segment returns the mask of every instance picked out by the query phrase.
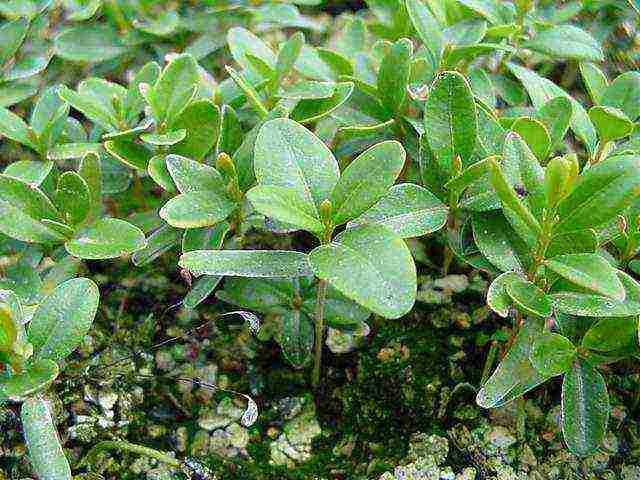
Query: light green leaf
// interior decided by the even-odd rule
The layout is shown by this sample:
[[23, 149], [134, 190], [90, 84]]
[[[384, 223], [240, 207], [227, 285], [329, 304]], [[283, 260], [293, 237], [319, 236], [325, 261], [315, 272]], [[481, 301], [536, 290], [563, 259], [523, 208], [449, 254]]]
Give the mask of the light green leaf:
[[253, 250], [241, 250], [237, 251], [227, 250], [216, 251], [212, 250], [200, 250], [185, 253], [181, 256], [179, 265], [197, 275], [202, 274], [213, 275], [249, 277], [297, 277], [312, 274], [307, 255], [299, 252], [271, 250], [267, 251]]
[[24, 401], [21, 411], [21, 418], [25, 440], [29, 451], [29, 457], [35, 473], [39, 478], [49, 480], [72, 480], [71, 470], [61, 446], [59, 437], [54, 422], [50, 404], [41, 397], [37, 396]]
[[270, 185], [258, 185], [247, 192], [247, 197], [256, 210], [269, 218], [284, 222], [314, 233], [322, 233], [324, 229], [323, 224], [319, 220], [317, 212], [313, 206], [307, 202], [300, 202], [300, 197], [289, 189], [285, 187]]
[[0, 108], [0, 135], [22, 144], [37, 151], [37, 147], [34, 142], [29, 128], [22, 118], [5, 108]]
[[558, 25], [545, 30], [540, 31], [533, 39], [523, 44], [523, 47], [557, 58], [592, 61], [601, 61], [605, 58], [603, 52], [598, 42], [589, 34], [583, 30], [573, 25]]
[[355, 85], [351, 82], [340, 82], [335, 85], [334, 93], [330, 98], [322, 99], [308, 99], [299, 101], [291, 113], [290, 117], [300, 123], [306, 124], [317, 121], [327, 116], [336, 110], [348, 101], [351, 96]]
[[164, 69], [154, 86], [147, 91], [147, 100], [151, 108], [157, 124], [170, 124], [175, 121], [196, 93], [200, 80], [200, 75], [196, 61], [191, 55], [183, 54], [174, 58]]
[[214, 225], [228, 217], [237, 207], [236, 203], [215, 191], [211, 190], [197, 190], [181, 194], [171, 199], [160, 209], [159, 214], [161, 218], [171, 225], [177, 228], [196, 228]]
[[509, 271], [524, 272], [529, 262], [527, 246], [507, 221], [502, 214], [495, 212], [485, 212], [481, 214], [473, 215], [472, 220], [473, 234], [475, 242], [481, 252], [494, 266], [503, 271]]
[[55, 361], [61, 361], [74, 350], [82, 342], [94, 319], [97, 310], [99, 299], [99, 291], [94, 282], [86, 278], [74, 278], [59, 285], [38, 306], [29, 325], [28, 336], [35, 349], [35, 359], [47, 359]]
[[177, 155], [170, 154], [166, 156], [166, 163], [167, 169], [176, 186], [181, 193], [186, 193], [200, 191], [212, 191], [224, 196], [226, 192], [226, 186], [220, 173], [214, 168], [208, 165]]
[[501, 3], [495, 0], [458, 0], [461, 4], [487, 19], [491, 24], [500, 24], [505, 23], [501, 9]]
[[557, 211], [560, 221], [556, 224], [555, 232], [560, 233], [591, 228], [595, 228], [613, 220], [640, 195], [640, 156], [630, 155], [619, 155], [599, 163], [582, 173], [575, 189], [559, 205]]
[[122, 43], [120, 35], [110, 27], [105, 25], [85, 26], [73, 27], [65, 30], [56, 37], [54, 41], [54, 53], [65, 60], [79, 62], [98, 63], [116, 58], [128, 52], [130, 48]]
[[580, 71], [583, 83], [593, 103], [597, 105], [600, 104], [603, 95], [608, 85], [608, 80], [600, 68], [591, 62], [580, 62]]
[[163, 225], [156, 230], [147, 238], [145, 247], [135, 252], [132, 256], [132, 262], [137, 266], [147, 265], [166, 252], [178, 245], [182, 236], [182, 231], [178, 229], [174, 228], [169, 225]]
[[527, 91], [535, 108], [541, 108], [548, 101], [559, 96], [567, 98], [571, 101], [573, 108], [573, 114], [571, 122], [571, 127], [576, 134], [585, 145], [590, 153], [594, 153], [596, 148], [597, 139], [595, 130], [583, 106], [561, 88], [551, 81], [526, 68], [509, 62], [507, 65], [516, 78], [518, 78]]
[[597, 317], [627, 317], [636, 315], [640, 315], [640, 302], [627, 300], [622, 302], [606, 297], [580, 293], [563, 292], [561, 293], [555, 293], [551, 295], [554, 307], [560, 311], [571, 315]]
[[146, 171], [148, 167], [148, 163], [154, 154], [147, 148], [142, 145], [130, 141], [120, 140], [112, 140], [104, 143], [104, 147], [107, 152], [126, 166], [139, 170]]
[[283, 98], [295, 100], [316, 99], [324, 99], [332, 97], [334, 95], [336, 84], [332, 82], [325, 82], [309, 80], [301, 80], [288, 87], [276, 95], [276, 98]]
[[380, 224], [390, 229], [401, 238], [419, 237], [439, 230], [445, 225], [448, 217], [448, 209], [439, 199], [425, 188], [412, 184], [400, 184], [394, 186], [374, 205], [348, 224], [350, 229], [365, 224]]
[[555, 376], [563, 374], [571, 368], [577, 352], [576, 348], [571, 341], [564, 336], [556, 333], [545, 333], [535, 340], [530, 356], [531, 362], [540, 373], [546, 376]]
[[542, 162], [547, 158], [551, 145], [551, 140], [550, 135], [545, 125], [541, 122], [535, 119], [525, 117], [521, 117], [516, 120], [511, 127], [511, 130], [519, 134], [534, 154], [536, 158]]
[[441, 28], [437, 20], [428, 7], [419, 0], [406, 0], [406, 8], [410, 19], [420, 39], [430, 54], [432, 66], [436, 67], [439, 65], [442, 54], [443, 46], [443, 38]]
[[589, 116], [597, 131], [601, 142], [605, 143], [609, 141], [616, 140], [630, 135], [634, 129], [634, 124], [621, 110], [612, 107], [594, 106], [589, 111]]
[[457, 72], [444, 72], [434, 82], [425, 106], [424, 117], [424, 123], [427, 140], [442, 169], [449, 173], [455, 155], [459, 155], [464, 163], [472, 154], [476, 143], [477, 127], [477, 116], [473, 94], [465, 78]]
[[277, 62], [276, 54], [259, 38], [251, 32], [241, 27], [233, 27], [227, 33], [227, 40], [231, 54], [236, 62], [244, 69], [251, 71], [255, 74], [260, 74], [255, 69], [253, 65], [247, 58], [248, 53], [258, 58], [274, 70]]
[[5, 63], [16, 53], [22, 44], [28, 31], [29, 25], [29, 21], [25, 18], [20, 18], [15, 20], [6, 22], [0, 27], [0, 63]]
[[60, 242], [65, 237], [40, 222], [44, 219], [58, 221], [62, 220], [55, 207], [45, 195], [37, 188], [3, 174], [0, 177], [0, 232], [11, 237], [25, 242], [42, 243]]
[[401, 144], [396, 141], [386, 141], [374, 145], [358, 156], [342, 173], [330, 197], [333, 210], [332, 220], [335, 225], [340, 225], [358, 216], [381, 199], [393, 184], [405, 165], [406, 154]]
[[10, 401], [15, 402], [22, 401], [48, 386], [55, 380], [58, 375], [59, 371], [58, 365], [53, 361], [48, 359], [43, 359], [30, 364], [23, 372], [0, 379], [0, 402]]
[[266, 122], [259, 131], [255, 144], [254, 164], [255, 174], [260, 185], [270, 185], [288, 188], [298, 198], [297, 205], [307, 203], [317, 211], [321, 202], [329, 197], [338, 181], [339, 175], [338, 165], [332, 153], [322, 141], [308, 130], [294, 121], [282, 118]]
[[64, 244], [70, 254], [83, 259], [104, 259], [115, 258], [132, 253], [144, 247], [146, 241], [143, 232], [137, 227], [123, 220], [112, 218], [102, 218], [94, 224], [87, 227], [76, 233], [75, 237]]
[[140, 135], [140, 139], [144, 142], [148, 143], [155, 146], [171, 146], [176, 144], [180, 142], [185, 138], [187, 133], [186, 129], [178, 129], [180, 130], [169, 131], [165, 133], [161, 134], [157, 133], [144, 133]]
[[619, 109], [623, 111], [633, 122], [640, 116], [640, 72], [630, 71], [620, 75], [604, 90], [601, 100], [602, 105]]
[[52, 171], [54, 166], [53, 162], [48, 162], [25, 160], [10, 163], [4, 170], [3, 174], [17, 179], [25, 183], [38, 187], [42, 184]]
[[[309, 259], [315, 275], [326, 280], [344, 295], [385, 318], [398, 318], [407, 313], [413, 306], [416, 294], [416, 271], [411, 254], [403, 241], [382, 225], [364, 225], [357, 228], [347, 229], [339, 235], [329, 244], [318, 247], [310, 253]], [[358, 278], [359, 282], [354, 282], [353, 278]]]
[[555, 97], [545, 103], [539, 110], [536, 116], [545, 126], [550, 139], [549, 153], [552, 153], [555, 148], [561, 143], [565, 136], [570, 124], [573, 113], [573, 107], [571, 102], [565, 97]]
[[99, 98], [89, 92], [84, 93], [76, 92], [65, 86], [61, 86], [58, 93], [60, 97], [74, 108], [84, 114], [88, 119], [97, 124], [109, 132], [119, 130], [118, 120], [112, 108], [109, 108], [102, 103]]
[[545, 266], [571, 282], [582, 287], [592, 291], [597, 294], [609, 297], [621, 301], [625, 299], [625, 289], [618, 277], [615, 270], [608, 261], [598, 254], [582, 253], [584, 254], [573, 254], [557, 256], [546, 261]]
[[487, 292], [487, 305], [497, 314], [504, 318], [508, 317], [509, 311], [513, 304], [511, 298], [507, 293], [506, 289], [508, 284], [521, 278], [520, 274], [513, 272], [505, 272], [496, 277], [491, 283]]
[[171, 153], [184, 156], [195, 160], [200, 161], [206, 156], [217, 143], [220, 129], [220, 112], [218, 107], [214, 103], [207, 99], [203, 99], [192, 102], [185, 108], [172, 125], [172, 129], [186, 129], [186, 138], [178, 143], [172, 146]]
[[564, 438], [570, 451], [575, 454], [582, 457], [596, 453], [603, 443], [606, 434], [609, 415], [609, 398], [604, 379], [598, 371], [583, 359], [576, 359], [570, 371], [565, 375], [562, 388], [562, 426]]

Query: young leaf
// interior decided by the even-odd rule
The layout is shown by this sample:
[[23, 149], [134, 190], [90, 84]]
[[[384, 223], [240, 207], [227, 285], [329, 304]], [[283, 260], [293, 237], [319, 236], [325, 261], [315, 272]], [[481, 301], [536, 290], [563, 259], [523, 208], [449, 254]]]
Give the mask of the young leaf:
[[477, 116], [473, 94], [465, 78], [457, 72], [444, 72], [437, 78], [432, 87], [425, 105], [424, 118], [424, 124], [428, 142], [442, 169], [449, 172], [455, 155], [461, 156], [463, 163], [469, 159], [475, 147], [477, 131]]
[[227, 33], [227, 40], [231, 54], [236, 62], [244, 69], [251, 71], [255, 74], [259, 74], [255, 69], [253, 65], [247, 58], [247, 52], [261, 60], [273, 70], [276, 66], [277, 60], [276, 56], [270, 48], [258, 37], [246, 29], [240, 27], [236, 27], [230, 29]]
[[487, 19], [491, 24], [501, 24], [505, 23], [505, 19], [503, 17], [503, 13], [501, 9], [501, 4], [496, 0], [457, 0], [463, 5], [479, 15]]
[[322, 201], [328, 198], [336, 185], [340, 174], [338, 165], [332, 153], [321, 140], [295, 121], [283, 118], [268, 121], [260, 129], [255, 142], [254, 169], [259, 185], [271, 185], [288, 188], [298, 198], [297, 205], [307, 203], [316, 211]]
[[200, 75], [196, 61], [191, 55], [183, 54], [174, 58], [164, 69], [154, 86], [150, 88], [147, 94], [147, 99], [151, 107], [157, 125], [170, 124], [176, 120], [195, 94], [200, 80]]
[[516, 120], [511, 127], [512, 130], [520, 135], [534, 154], [537, 159], [542, 162], [546, 159], [551, 146], [551, 139], [548, 131], [545, 125], [541, 122], [535, 119], [525, 117], [521, 117]]
[[382, 103], [388, 110], [396, 115], [401, 115], [404, 109], [404, 105], [407, 94], [407, 86], [409, 78], [411, 61], [413, 54], [413, 45], [409, 39], [403, 38], [394, 43], [389, 52], [382, 60], [378, 74], [377, 81], [377, 89]]
[[97, 310], [99, 299], [99, 291], [94, 282], [85, 278], [74, 278], [61, 284], [39, 304], [29, 325], [28, 336], [35, 349], [35, 359], [47, 359], [55, 361], [61, 361], [74, 350], [82, 341], [93, 321]]
[[76, 233], [75, 237], [65, 243], [65, 248], [70, 254], [82, 259], [105, 259], [116, 258], [144, 248], [146, 240], [143, 232], [137, 227], [123, 220], [112, 218], [102, 218], [95, 223], [84, 228]]
[[199, 250], [185, 253], [181, 256], [179, 265], [197, 275], [201, 274], [229, 276], [268, 277], [296, 277], [309, 275], [311, 271], [307, 254], [291, 251], [277, 251], [243, 250], [235, 251], [227, 250], [217, 251]]
[[572, 25], [559, 25], [542, 31], [537, 34], [534, 39], [524, 43], [523, 47], [554, 57], [578, 60], [597, 61], [602, 61], [605, 57], [599, 44], [593, 37], [583, 30]]
[[627, 136], [633, 132], [634, 126], [633, 122], [620, 110], [612, 107], [594, 106], [589, 111], [589, 116], [597, 131], [601, 142], [605, 143], [609, 141], [616, 140]]
[[35, 473], [40, 478], [50, 480], [72, 480], [71, 470], [61, 446], [60, 441], [54, 422], [49, 403], [39, 396], [35, 396], [25, 401], [22, 406], [21, 417], [25, 440], [29, 451], [29, 457]]
[[545, 266], [571, 282], [601, 295], [613, 298], [620, 301], [625, 300], [625, 290], [614, 269], [603, 257], [597, 254], [583, 253], [585, 254], [574, 254], [557, 256], [546, 261]]
[[400, 173], [405, 163], [406, 155], [404, 149], [400, 143], [395, 141], [387, 141], [376, 144], [358, 156], [342, 173], [330, 197], [333, 208], [333, 223], [338, 226], [361, 214], [379, 200], [391, 187]]
[[412, 184], [400, 184], [392, 187], [376, 204], [349, 223], [349, 229], [365, 224], [378, 224], [383, 225], [390, 229], [401, 238], [419, 237], [439, 230], [445, 225], [448, 217], [448, 209], [439, 199], [425, 188]]
[[276, 59], [274, 84], [275, 88], [279, 87], [283, 79], [291, 72], [305, 42], [305, 38], [303, 32], [296, 32], [286, 41], [282, 43]]
[[544, 318], [550, 316], [552, 312], [552, 303], [550, 297], [546, 295], [543, 291], [534, 284], [528, 281], [521, 279], [510, 281], [506, 286], [507, 293], [514, 303], [528, 314], [539, 316]]
[[609, 415], [609, 398], [604, 379], [598, 371], [583, 359], [576, 359], [570, 371], [565, 375], [562, 388], [562, 426], [564, 438], [570, 451], [575, 454], [582, 457], [594, 454], [601, 446], [607, 431], [607, 426]]
[[520, 275], [514, 272], [506, 272], [501, 274], [492, 281], [487, 292], [487, 304], [495, 313], [504, 318], [508, 317], [509, 311], [513, 304], [511, 298], [507, 293], [507, 286], [512, 282], [521, 279]]
[[3, 377], [0, 381], [0, 401], [4, 402], [6, 401], [17, 402], [22, 401], [48, 386], [57, 378], [59, 371], [58, 365], [53, 361], [48, 359], [44, 359], [31, 363], [23, 372], [7, 377]]
[[529, 317], [524, 323], [507, 354], [493, 374], [482, 387], [476, 398], [477, 404], [483, 408], [495, 408], [505, 405], [546, 381], [549, 377], [543, 375], [535, 369], [530, 360], [531, 349], [536, 340], [543, 332], [543, 319], [536, 317]]
[[161, 218], [171, 225], [177, 228], [196, 228], [214, 225], [219, 222], [225, 219], [237, 208], [237, 204], [225, 196], [213, 190], [197, 190], [181, 194], [171, 199], [160, 209], [159, 214]]
[[576, 348], [571, 341], [562, 335], [554, 333], [545, 333], [536, 339], [532, 349], [530, 359], [535, 368], [542, 374], [549, 377], [559, 375], [568, 371], [571, 367], [577, 352]]
[[410, 19], [420, 39], [429, 52], [431, 64], [435, 69], [439, 66], [443, 48], [443, 40], [441, 27], [436, 19], [427, 6], [420, 0], [406, 0], [406, 8]]
[[561, 143], [565, 136], [570, 124], [573, 113], [573, 107], [571, 102], [565, 97], [555, 97], [545, 103], [539, 110], [536, 116], [545, 126], [550, 139], [549, 154]]
[[602, 97], [608, 85], [608, 82], [606, 77], [600, 68], [591, 62], [580, 62], [580, 71], [583, 82], [593, 103], [597, 105], [601, 103]]
[[[345, 230], [330, 243], [316, 248], [309, 254], [309, 260], [316, 276], [327, 281], [343, 294], [376, 313], [386, 318], [398, 318], [407, 313], [414, 304], [416, 292], [416, 270], [410, 253], [404, 242], [385, 227], [380, 225], [364, 225], [360, 227]], [[353, 278], [358, 278], [359, 282], [354, 282]]]

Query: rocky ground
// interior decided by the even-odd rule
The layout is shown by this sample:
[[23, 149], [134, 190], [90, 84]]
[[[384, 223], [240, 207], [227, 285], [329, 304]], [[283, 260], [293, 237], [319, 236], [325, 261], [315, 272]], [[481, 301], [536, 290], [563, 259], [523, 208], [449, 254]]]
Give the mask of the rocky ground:
[[[322, 390], [313, 394], [308, 383], [309, 371], [291, 369], [274, 342], [257, 339], [240, 320], [219, 321], [157, 349], [152, 345], [183, 333], [213, 318], [214, 313], [229, 310], [229, 306], [212, 298], [196, 312], [169, 306], [178, 303], [186, 287], [167, 259], [145, 269], [132, 269], [124, 262], [106, 272], [102, 264], [90, 265], [90, 275], [101, 284], [102, 302], [96, 327], [53, 390], [61, 436], [79, 479], [136, 479], [213, 478], [224, 479], [354, 479], [391, 480], [640, 479], [640, 439], [637, 420], [639, 375], [634, 364], [616, 365], [608, 374], [614, 408], [606, 448], [597, 456], [581, 461], [564, 450], [559, 429], [559, 385], [552, 382], [526, 399], [527, 425], [523, 436], [515, 431], [515, 404], [489, 413], [475, 406], [474, 399], [492, 341], [500, 348], [508, 336], [508, 323], [497, 324], [481, 303], [486, 280], [474, 273], [422, 276], [418, 306], [410, 316], [394, 322], [373, 318], [354, 333], [328, 332]], [[7, 405], [0, 412], [0, 479], [26, 479], [30, 473], [15, 408]], [[99, 441], [123, 439], [168, 453], [191, 466], [175, 469], [149, 456], [110, 450], [88, 458], [79, 469], [80, 461]], [[256, 400], [260, 413], [255, 424], [246, 427], [247, 398], [242, 393]], [[263, 320], [263, 329], [269, 329], [269, 318]], [[116, 285], [109, 279], [126, 279]]]

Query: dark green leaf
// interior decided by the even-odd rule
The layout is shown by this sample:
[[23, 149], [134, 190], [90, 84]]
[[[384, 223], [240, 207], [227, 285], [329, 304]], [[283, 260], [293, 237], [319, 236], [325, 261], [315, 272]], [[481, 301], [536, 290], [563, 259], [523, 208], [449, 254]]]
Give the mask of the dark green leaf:
[[540, 373], [546, 376], [556, 376], [566, 372], [571, 368], [573, 361], [576, 356], [577, 350], [571, 341], [562, 335], [554, 333], [545, 333], [535, 340], [530, 356], [531, 362]]
[[248, 250], [233, 251], [229, 250], [215, 251], [199, 250], [185, 253], [180, 258], [180, 266], [196, 274], [231, 276], [266, 277], [295, 277], [308, 275], [311, 273], [307, 255], [301, 252], [269, 250], [271, 251]]

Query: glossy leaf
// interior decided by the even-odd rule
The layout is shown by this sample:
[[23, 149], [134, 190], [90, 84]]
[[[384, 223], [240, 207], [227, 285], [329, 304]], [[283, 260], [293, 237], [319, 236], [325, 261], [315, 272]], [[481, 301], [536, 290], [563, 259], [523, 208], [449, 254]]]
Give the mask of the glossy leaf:
[[101, 219], [77, 232], [74, 238], [65, 243], [66, 250], [72, 255], [85, 259], [106, 259], [115, 258], [132, 253], [143, 248], [146, 242], [143, 232], [137, 227], [123, 220], [108, 217]]
[[625, 297], [625, 290], [614, 269], [603, 257], [597, 254], [583, 253], [585, 254], [573, 254], [557, 256], [550, 259], [545, 262], [545, 266], [571, 282], [594, 292], [597, 294], [609, 297], [622, 301]]
[[612, 107], [594, 106], [589, 111], [589, 116], [597, 131], [602, 143], [619, 139], [627, 136], [634, 130], [634, 123], [620, 110]]
[[509, 314], [509, 312], [513, 304], [511, 297], [507, 294], [507, 286], [512, 282], [522, 278], [518, 273], [512, 272], [504, 272], [494, 279], [489, 286], [487, 293], [487, 305], [496, 313], [505, 319]]
[[220, 275], [259, 277], [295, 277], [308, 275], [311, 273], [307, 255], [302, 253], [291, 251], [275, 251], [248, 250], [234, 251], [228, 250], [216, 251], [200, 250], [185, 253], [181, 256], [179, 264], [183, 268], [187, 269], [195, 274]]
[[604, 59], [604, 55], [599, 44], [593, 37], [583, 30], [572, 25], [559, 25], [542, 31], [537, 34], [534, 38], [523, 45], [524, 47], [553, 57], [579, 60], [596, 61], [600, 61]]
[[235, 203], [225, 196], [218, 193], [212, 190], [199, 190], [195, 191], [189, 191], [172, 198], [160, 209], [159, 213], [160, 217], [172, 226], [179, 228], [196, 228], [214, 225], [228, 217], [237, 207]]
[[[318, 247], [310, 253], [309, 260], [316, 276], [326, 280], [343, 294], [376, 313], [387, 318], [399, 318], [411, 309], [415, 300], [416, 290], [416, 270], [410, 252], [402, 240], [385, 227], [378, 225], [364, 225], [360, 227], [346, 230], [339, 235], [329, 244]], [[353, 278], [359, 278], [359, 282], [353, 282]]]
[[577, 352], [575, 347], [570, 340], [562, 335], [555, 333], [545, 333], [536, 339], [532, 349], [530, 359], [535, 368], [542, 374], [546, 376], [556, 376], [566, 372], [571, 368]]
[[506, 292], [515, 304], [528, 314], [543, 317], [547, 317], [551, 315], [552, 311], [552, 305], [551, 298], [545, 294], [542, 290], [532, 283], [522, 279], [510, 281], [506, 286]]
[[409, 80], [411, 61], [413, 54], [413, 46], [410, 40], [406, 39], [400, 39], [390, 48], [389, 52], [382, 60], [378, 74], [377, 81], [377, 88], [382, 104], [391, 112], [398, 114], [402, 113], [407, 93], [407, 84]]

